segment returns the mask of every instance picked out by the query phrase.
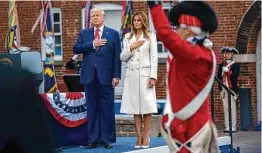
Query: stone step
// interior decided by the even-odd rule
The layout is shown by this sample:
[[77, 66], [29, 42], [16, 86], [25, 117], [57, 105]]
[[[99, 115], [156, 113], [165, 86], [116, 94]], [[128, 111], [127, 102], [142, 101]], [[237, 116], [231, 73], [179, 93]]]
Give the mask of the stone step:
[[[133, 115], [115, 115], [116, 130], [116, 134], [118, 137], [129, 136], [137, 136], [136, 131], [134, 119]], [[151, 130], [150, 128], [149, 135], [152, 136], [160, 136], [161, 134], [160, 127], [161, 115], [152, 115]]]

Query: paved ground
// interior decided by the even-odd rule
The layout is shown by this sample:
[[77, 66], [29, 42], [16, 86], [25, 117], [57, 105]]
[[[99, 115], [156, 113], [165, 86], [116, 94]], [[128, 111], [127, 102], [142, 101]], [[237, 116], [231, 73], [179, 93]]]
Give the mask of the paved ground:
[[[82, 147], [69, 147], [65, 148], [60, 152], [63, 153], [122, 153], [130, 151], [138, 150], [142, 150], [140, 149], [134, 149], [134, 146], [136, 142], [137, 138], [135, 137], [118, 137], [116, 138], [116, 142], [117, 143], [113, 144], [113, 149], [105, 149], [104, 147], [100, 147], [93, 149], [86, 149]], [[150, 147], [155, 148], [153, 147], [165, 146], [166, 144], [163, 138], [159, 137], [152, 137], [151, 136]]]
[[[233, 133], [233, 140], [234, 148], [239, 147], [240, 147], [240, 152], [243, 153], [261, 153], [261, 132], [259, 131], [239, 131], [235, 133]], [[221, 136], [226, 134], [220, 134]]]
[[[233, 134], [233, 138], [234, 148], [240, 147], [240, 152], [243, 153], [261, 153], [261, 132], [253, 131], [240, 131]], [[101, 147], [94, 149], [85, 149], [81, 147], [67, 147], [62, 149], [60, 153], [122, 153], [128, 151], [134, 150], [133, 148], [136, 141], [136, 137], [117, 137], [117, 142], [118, 143], [114, 144], [114, 148], [108, 150]], [[150, 144], [151, 148], [163, 146], [167, 145], [166, 144], [163, 138], [151, 137], [151, 142]], [[221, 133], [223, 134], [219, 134], [219, 136], [224, 136], [228, 134]]]

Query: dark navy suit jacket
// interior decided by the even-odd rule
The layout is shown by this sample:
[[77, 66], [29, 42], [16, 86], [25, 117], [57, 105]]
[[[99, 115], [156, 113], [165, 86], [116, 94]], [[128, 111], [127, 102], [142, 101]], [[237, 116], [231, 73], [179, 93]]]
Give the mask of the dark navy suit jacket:
[[[232, 89], [235, 92], [237, 93], [238, 91], [237, 82], [240, 71], [240, 65], [237, 63], [236, 63], [231, 66], [232, 74], [231, 73], [230, 78], [232, 86], [231, 90]], [[221, 63], [219, 66], [218, 70], [218, 74], [217, 76], [219, 80], [223, 81], [222, 78], [223, 80], [222, 71], [222, 67], [225, 66]], [[219, 88], [220, 92], [222, 90], [222, 86], [220, 85], [219, 84]]]
[[76, 43], [73, 48], [74, 55], [75, 54], [83, 54], [83, 58], [81, 66], [81, 68], [80, 83], [85, 84], [90, 84], [92, 81], [94, 76], [94, 72], [95, 66], [97, 70], [97, 74], [99, 82], [103, 85], [110, 85], [112, 84], [112, 80], [113, 78], [117, 78], [121, 79], [121, 64], [120, 57], [121, 49], [119, 33], [115, 30], [104, 26], [103, 32], [101, 38], [103, 38], [107, 39], [107, 43], [103, 46], [100, 46], [98, 51], [97, 51], [93, 48], [94, 32], [94, 28], [86, 29], [82, 30], [80, 33]]

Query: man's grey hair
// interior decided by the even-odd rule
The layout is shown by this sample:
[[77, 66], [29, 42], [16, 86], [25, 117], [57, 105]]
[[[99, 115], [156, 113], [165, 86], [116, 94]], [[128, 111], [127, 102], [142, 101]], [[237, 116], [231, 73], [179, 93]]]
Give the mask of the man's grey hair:
[[93, 13], [91, 12], [100, 11], [104, 17], [105, 15], [105, 13], [103, 9], [101, 8], [94, 8], [90, 10], [91, 15]]

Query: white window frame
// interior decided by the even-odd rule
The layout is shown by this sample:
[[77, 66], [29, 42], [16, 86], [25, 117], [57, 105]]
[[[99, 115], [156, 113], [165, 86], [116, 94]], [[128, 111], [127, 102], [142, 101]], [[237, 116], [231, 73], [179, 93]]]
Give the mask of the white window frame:
[[[61, 55], [55, 55], [55, 56], [54, 60], [57, 61], [63, 61], [63, 43], [62, 39], [63, 41], [62, 36], [62, 15], [61, 8], [52, 8], [52, 13], [55, 14], [53, 13], [58, 13], [59, 15], [60, 21], [58, 22], [53, 22], [53, 24], [58, 23], [59, 23], [60, 27], [60, 32], [58, 33], [54, 33], [54, 36], [60, 36], [61, 38], [61, 44], [59, 45], [61, 48]], [[55, 44], [55, 46], [59, 46], [57, 45]]]
[[[162, 49], [161, 53], [159, 50], [158, 53], [159, 62], [166, 62], [167, 56], [167, 52], [164, 50], [167, 50], [164, 46], [162, 42], [161, 41], [157, 41], [158, 46], [160, 44], [162, 45]], [[152, 19], [151, 13], [149, 11], [149, 26], [151, 31], [155, 32], [155, 30]], [[172, 9], [170, 7], [170, 3], [168, 2], [169, 3], [164, 3], [163, 2], [162, 7], [164, 10], [168, 10]]]
[[[61, 48], [61, 55], [55, 55], [54, 57], [54, 61], [61, 62], [63, 61], [63, 45], [62, 30], [62, 15], [61, 8], [52, 8], [51, 10], [52, 14], [52, 18], [53, 18], [53, 14], [56, 13], [60, 14], [59, 15], [60, 21], [58, 22], [54, 22], [53, 20], [53, 28], [55, 23], [59, 23], [60, 27], [60, 31], [59, 33], [55, 32], [57, 33], [54, 32], [54, 42], [55, 40], [55, 36], [60, 36], [61, 38], [61, 43], [60, 45], [56, 45], [55, 43], [55, 47], [58, 46], [62, 47]], [[45, 52], [43, 48], [44, 48], [44, 41], [42, 38], [41, 42], [42, 54], [42, 61], [45, 61]], [[43, 14], [43, 9], [41, 9], [41, 13]], [[41, 28], [42, 26], [42, 22], [41, 23]], [[54, 47], [54, 51], [55, 53], [55, 49]], [[42, 21], [42, 17], [41, 20]]]
[[85, 27], [85, 17], [84, 19], [85, 15], [84, 16], [85, 13], [85, 7], [81, 9], [81, 21], [82, 29], [86, 28]]
[[[93, 8], [97, 7], [95, 8], [105, 8], [102, 10], [107, 11], [117, 11], [122, 10], [122, 6], [118, 4], [110, 3], [97, 3], [99, 4], [95, 4], [94, 3]], [[84, 6], [81, 10], [81, 19], [82, 29], [86, 28], [85, 27], [85, 17], [84, 19], [85, 15], [85, 8]], [[115, 30], [119, 30], [121, 29], [117, 29]]]
[[81, 19], [82, 29], [85, 29], [85, 7], [81, 9]]

